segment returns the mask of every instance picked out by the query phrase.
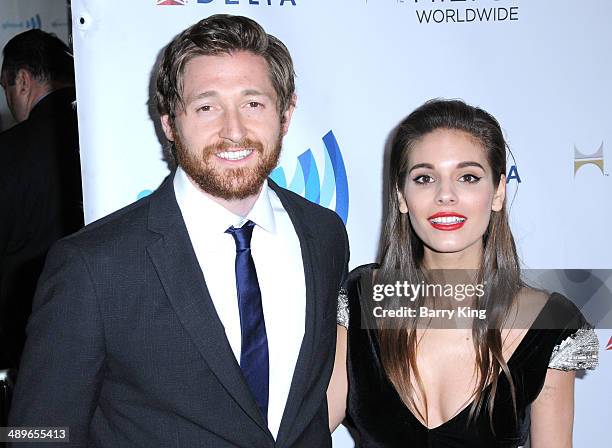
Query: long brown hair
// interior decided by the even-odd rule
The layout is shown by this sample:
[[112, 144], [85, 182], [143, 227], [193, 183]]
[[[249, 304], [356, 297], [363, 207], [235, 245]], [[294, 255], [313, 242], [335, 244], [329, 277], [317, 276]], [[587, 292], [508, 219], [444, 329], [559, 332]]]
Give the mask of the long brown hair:
[[[426, 135], [437, 129], [461, 130], [468, 133], [485, 148], [487, 159], [492, 169], [494, 188], [506, 171], [506, 145], [500, 125], [495, 118], [485, 111], [457, 100], [430, 100], [414, 111], [399, 124], [391, 143], [386, 211], [381, 242], [381, 257], [380, 268], [376, 274], [376, 283], [383, 283], [397, 277], [397, 273], [401, 271], [402, 279], [417, 285], [424, 277], [422, 264], [424, 252], [423, 243], [412, 228], [408, 214], [400, 214], [400, 206], [396, 191], [403, 191], [408, 169], [408, 157], [411, 149]], [[483, 251], [476, 281], [485, 285], [485, 295], [479, 299], [478, 307], [486, 309], [487, 320], [474, 319], [472, 332], [477, 364], [478, 382], [469, 415], [470, 420], [481, 413], [485, 406], [489, 412], [489, 419], [492, 427], [493, 406], [501, 370], [508, 380], [516, 412], [516, 402], [514, 384], [502, 353], [501, 329], [514, 303], [515, 298], [522, 285], [518, 258], [514, 241], [509, 225], [505, 199], [502, 209], [493, 213], [483, 238]], [[411, 372], [419, 389], [423, 393], [423, 384], [419, 375], [416, 360], [417, 343], [416, 332], [416, 319], [400, 328], [378, 328], [377, 332], [383, 366], [387, 376], [402, 398], [416, 411], [415, 395], [416, 391], [411, 382]], [[491, 390], [487, 397], [485, 390], [490, 383]]]

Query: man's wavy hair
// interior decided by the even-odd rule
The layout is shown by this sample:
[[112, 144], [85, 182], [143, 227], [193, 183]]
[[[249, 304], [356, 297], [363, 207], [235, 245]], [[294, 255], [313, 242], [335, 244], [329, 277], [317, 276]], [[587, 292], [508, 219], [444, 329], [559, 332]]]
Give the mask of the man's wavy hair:
[[240, 51], [246, 51], [263, 57], [268, 62], [270, 78], [278, 98], [277, 106], [281, 116], [292, 104], [295, 87], [293, 62], [286, 46], [277, 38], [269, 34], [255, 21], [246, 17], [222, 14], [218, 14], [199, 21], [176, 36], [166, 47], [156, 78], [156, 105], [160, 115], [169, 115], [171, 122], [175, 120], [177, 109], [186, 107], [183, 100], [183, 89], [184, 73], [187, 63], [197, 56], [230, 54]]

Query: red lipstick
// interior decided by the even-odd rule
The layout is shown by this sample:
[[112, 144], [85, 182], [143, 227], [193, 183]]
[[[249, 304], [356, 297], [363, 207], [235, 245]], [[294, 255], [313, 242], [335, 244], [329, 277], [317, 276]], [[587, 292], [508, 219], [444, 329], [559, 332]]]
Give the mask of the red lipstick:
[[447, 231], [453, 231], [462, 228], [468, 218], [463, 215], [452, 212], [439, 212], [429, 217], [428, 220], [433, 227], [438, 230]]

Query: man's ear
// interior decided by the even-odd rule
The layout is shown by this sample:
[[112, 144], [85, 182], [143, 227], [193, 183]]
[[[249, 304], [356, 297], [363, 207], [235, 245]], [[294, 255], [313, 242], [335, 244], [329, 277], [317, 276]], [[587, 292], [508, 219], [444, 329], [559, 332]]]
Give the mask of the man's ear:
[[497, 188], [492, 200], [491, 210], [497, 212], [501, 210], [503, 206], [505, 198], [506, 190], [506, 175], [502, 174]]
[[293, 113], [295, 109], [297, 100], [297, 95], [293, 94], [290, 102], [286, 110], [282, 115], [281, 120], [281, 135], [283, 136], [287, 134]]
[[169, 141], [173, 141], [175, 140], [173, 127], [169, 114], [165, 114], [161, 116], [161, 123], [164, 133], [166, 137]]
[[16, 74], [15, 79], [15, 84], [17, 88], [17, 92], [20, 94], [27, 94], [31, 90], [33, 81], [34, 80], [32, 74], [28, 70], [24, 69], [19, 69]]

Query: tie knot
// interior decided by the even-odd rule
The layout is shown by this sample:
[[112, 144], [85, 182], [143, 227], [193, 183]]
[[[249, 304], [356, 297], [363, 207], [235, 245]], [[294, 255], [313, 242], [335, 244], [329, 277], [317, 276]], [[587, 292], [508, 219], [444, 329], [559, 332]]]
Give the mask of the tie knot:
[[250, 246], [253, 229], [255, 225], [252, 221], [248, 220], [242, 227], [237, 227], [231, 226], [224, 232], [231, 234], [235, 241], [237, 251], [241, 251], [245, 250], [250, 249]]

